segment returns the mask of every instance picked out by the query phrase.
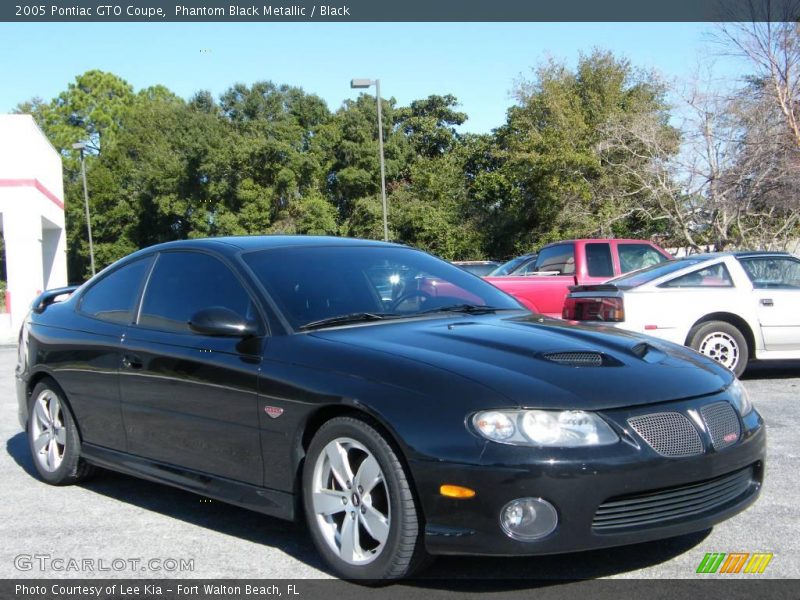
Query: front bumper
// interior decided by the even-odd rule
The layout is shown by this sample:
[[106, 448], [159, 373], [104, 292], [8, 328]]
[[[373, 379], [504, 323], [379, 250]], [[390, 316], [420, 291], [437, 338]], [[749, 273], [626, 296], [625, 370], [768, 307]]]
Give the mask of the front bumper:
[[[677, 536], [709, 528], [743, 510], [757, 499], [763, 481], [766, 446], [766, 433], [760, 415], [754, 410], [742, 420], [741, 436], [734, 445], [715, 452], [710, 439], [704, 439], [704, 454], [685, 458], [666, 458], [635, 436], [613, 445], [590, 449], [543, 449], [487, 443], [479, 465], [472, 465], [412, 460], [411, 467], [426, 520], [425, 545], [431, 554], [524, 555], [564, 553], [631, 544]], [[681, 502], [682, 490], [694, 484], [704, 483], [737, 472], [748, 474], [737, 495], [712, 507], [695, 510], [689, 501], [680, 515], [608, 530], [593, 526], [598, 507], [607, 500], [661, 490], [672, 497], [672, 487], [680, 490], [667, 503]], [[501, 509], [510, 501], [524, 497], [544, 498], [556, 507], [559, 521], [555, 531], [540, 540], [525, 542], [514, 540], [504, 533], [499, 522]], [[441, 484], [461, 485], [475, 490], [476, 495], [469, 499], [452, 499], [439, 495]], [[631, 413], [624, 411], [611, 411], [605, 415], [612, 422], [623, 423]]]

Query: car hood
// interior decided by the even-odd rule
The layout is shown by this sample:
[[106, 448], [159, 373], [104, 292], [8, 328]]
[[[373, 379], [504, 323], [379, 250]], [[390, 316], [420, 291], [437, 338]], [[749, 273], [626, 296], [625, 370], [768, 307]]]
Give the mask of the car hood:
[[[394, 357], [402, 357], [474, 382], [477, 391], [489, 387], [506, 399], [504, 406], [606, 409], [655, 403], [712, 394], [726, 388], [733, 379], [732, 374], [709, 359], [683, 347], [646, 336], [605, 327], [575, 325], [560, 320], [544, 318], [538, 315], [506, 316], [499, 315], [477, 316], [466, 315], [449, 318], [428, 318], [315, 331], [312, 335], [347, 347], [351, 351], [360, 349], [373, 365], [379, 355], [389, 362]], [[602, 366], [574, 366], [575, 359], [587, 358], [585, 354], [602, 362]]]

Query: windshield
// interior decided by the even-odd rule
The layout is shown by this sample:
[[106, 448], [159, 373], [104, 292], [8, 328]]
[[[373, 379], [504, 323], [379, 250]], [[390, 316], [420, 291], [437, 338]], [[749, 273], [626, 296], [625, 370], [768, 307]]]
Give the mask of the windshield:
[[530, 260], [535, 260], [536, 255], [522, 255], [514, 258], [504, 263], [489, 273], [488, 276], [506, 276], [511, 274]]
[[379, 317], [413, 317], [443, 308], [472, 306], [505, 310], [519, 310], [523, 308], [515, 300], [491, 285], [453, 265], [420, 251], [407, 248], [372, 246], [328, 246], [324, 247], [285, 247], [246, 253], [243, 258], [272, 297], [294, 329], [339, 317], [348, 317], [347, 322], [362, 316], [361, 321], [372, 321]]
[[708, 259], [708, 257], [690, 257], [659, 263], [633, 272], [608, 281], [620, 289], [629, 289], [640, 286], [655, 280], [661, 277], [675, 272]]

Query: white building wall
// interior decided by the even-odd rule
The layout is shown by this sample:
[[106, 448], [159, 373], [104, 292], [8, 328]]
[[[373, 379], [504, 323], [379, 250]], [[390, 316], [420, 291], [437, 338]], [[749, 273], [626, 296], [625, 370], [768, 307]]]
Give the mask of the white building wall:
[[7, 288], [10, 298], [10, 315], [0, 322], [0, 340], [14, 337], [34, 297], [42, 290], [67, 285], [65, 221], [63, 203], [63, 180], [61, 158], [40, 130], [30, 115], [0, 115], [0, 209], [6, 254]]

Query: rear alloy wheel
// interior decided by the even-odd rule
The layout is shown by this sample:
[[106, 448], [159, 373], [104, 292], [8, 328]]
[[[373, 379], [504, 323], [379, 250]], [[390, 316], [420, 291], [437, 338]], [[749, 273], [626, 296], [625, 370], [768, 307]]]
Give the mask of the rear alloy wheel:
[[92, 472], [93, 468], [80, 458], [80, 439], [74, 419], [57, 385], [48, 380], [44, 380], [35, 387], [32, 394], [27, 429], [29, 444], [35, 468], [43, 480], [54, 485], [65, 485], [75, 483], [85, 478]]
[[708, 357], [713, 359], [732, 371], [738, 378], [743, 373], [747, 366], [749, 358], [749, 352], [746, 340], [739, 329], [729, 323], [721, 321], [710, 321], [697, 326], [690, 332], [689, 341], [690, 347]]
[[415, 504], [407, 477], [396, 454], [381, 434], [364, 421], [348, 417], [339, 417], [322, 426], [310, 444], [303, 472], [303, 500], [308, 525], [317, 548], [336, 573], [346, 578], [376, 580], [397, 579], [408, 575], [420, 564], [424, 554]]

